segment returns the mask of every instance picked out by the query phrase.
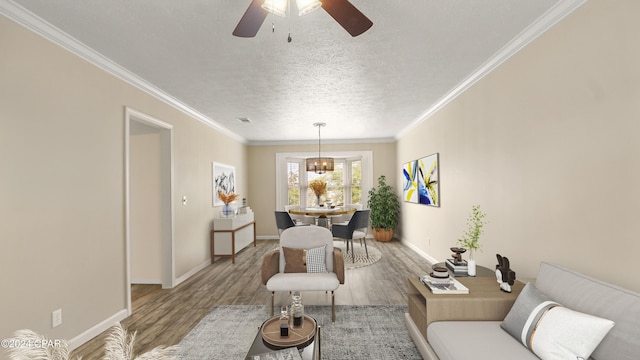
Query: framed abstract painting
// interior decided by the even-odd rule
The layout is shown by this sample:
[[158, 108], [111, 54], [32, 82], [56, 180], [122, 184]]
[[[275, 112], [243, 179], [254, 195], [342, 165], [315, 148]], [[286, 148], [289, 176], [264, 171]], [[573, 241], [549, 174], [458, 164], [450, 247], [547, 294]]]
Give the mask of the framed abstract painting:
[[403, 165], [403, 198], [405, 202], [418, 203], [418, 184], [417, 180], [418, 164], [418, 160], [414, 160]]
[[418, 160], [418, 170], [416, 175], [417, 181], [418, 203], [433, 206], [440, 207], [439, 176], [439, 154], [437, 153], [422, 158]]

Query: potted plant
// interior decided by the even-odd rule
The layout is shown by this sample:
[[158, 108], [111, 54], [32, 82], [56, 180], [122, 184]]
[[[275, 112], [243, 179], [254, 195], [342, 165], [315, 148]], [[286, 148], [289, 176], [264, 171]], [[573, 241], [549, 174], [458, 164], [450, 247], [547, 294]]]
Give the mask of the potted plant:
[[483, 226], [488, 223], [484, 219], [487, 215], [480, 210], [480, 205], [474, 205], [472, 208], [472, 212], [467, 221], [467, 225], [468, 227], [461, 238], [457, 240], [458, 245], [469, 250], [468, 273], [471, 276], [475, 276], [476, 272], [476, 263], [473, 256], [475, 251], [481, 250], [481, 244], [479, 243], [479, 239], [483, 232]]
[[394, 193], [393, 188], [386, 183], [386, 177], [382, 174], [378, 179], [378, 188], [373, 188], [368, 191], [368, 206], [371, 211], [370, 218], [373, 235], [376, 240], [386, 242], [392, 239], [394, 229], [398, 223], [400, 206], [398, 196]]

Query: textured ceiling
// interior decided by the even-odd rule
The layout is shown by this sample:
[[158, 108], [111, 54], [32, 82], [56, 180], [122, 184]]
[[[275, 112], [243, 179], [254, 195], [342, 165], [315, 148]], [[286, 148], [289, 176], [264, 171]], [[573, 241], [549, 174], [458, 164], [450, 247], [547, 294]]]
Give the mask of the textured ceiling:
[[[353, 4], [374, 22], [373, 28], [354, 39], [322, 9], [303, 17], [293, 16], [282, 18], [269, 15], [255, 38], [238, 38], [230, 35], [251, 0], [14, 0], [21, 6], [225, 128], [252, 143], [310, 140], [317, 139], [317, 129], [311, 125], [319, 121], [328, 123], [322, 130], [322, 140], [368, 139], [391, 139], [418, 120], [439, 100], [466, 79], [513, 39], [562, 0], [352, 0]], [[238, 117], [248, 117], [252, 123], [240, 123]], [[289, 31], [293, 41], [286, 41]]]

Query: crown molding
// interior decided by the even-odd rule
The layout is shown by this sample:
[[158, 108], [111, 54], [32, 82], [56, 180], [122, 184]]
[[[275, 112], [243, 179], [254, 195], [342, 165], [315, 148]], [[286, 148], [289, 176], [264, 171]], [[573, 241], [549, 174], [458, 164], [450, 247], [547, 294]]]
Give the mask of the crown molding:
[[43, 19], [10, 0], [0, 0], [0, 13], [6, 17], [90, 63], [125, 82], [190, 116], [204, 124], [213, 128], [241, 143], [246, 144], [246, 139], [228, 129], [184, 103], [158, 88], [131, 72], [57, 28]]
[[[374, 143], [394, 143], [398, 141], [394, 138], [379, 138], [357, 139], [326, 139], [322, 138], [322, 145], [331, 144], [351, 144]], [[247, 143], [248, 146], [276, 146], [299, 145], [317, 145], [319, 140], [293, 140], [271, 141], [256, 141], [248, 140]]]
[[398, 140], [406, 135], [413, 129], [428, 119], [437, 112], [491, 72], [534, 40], [588, 1], [589, 0], [564, 0], [555, 5], [501, 49], [492, 57], [420, 115], [411, 123], [396, 135], [394, 139]]

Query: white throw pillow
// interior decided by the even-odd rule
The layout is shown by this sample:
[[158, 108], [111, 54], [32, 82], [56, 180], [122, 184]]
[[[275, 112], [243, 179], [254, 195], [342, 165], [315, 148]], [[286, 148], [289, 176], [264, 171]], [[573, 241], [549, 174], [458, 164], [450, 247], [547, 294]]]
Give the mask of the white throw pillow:
[[544, 360], [588, 359], [591, 354], [614, 325], [613, 321], [582, 313], [563, 307], [538, 290], [533, 284], [528, 283], [518, 297], [501, 325], [502, 328], [528, 348], [539, 357]]
[[538, 323], [531, 340], [531, 350], [539, 357], [544, 360], [588, 359], [592, 353], [614, 325], [613, 321], [582, 313], [561, 306], [557, 306], [548, 310]]

